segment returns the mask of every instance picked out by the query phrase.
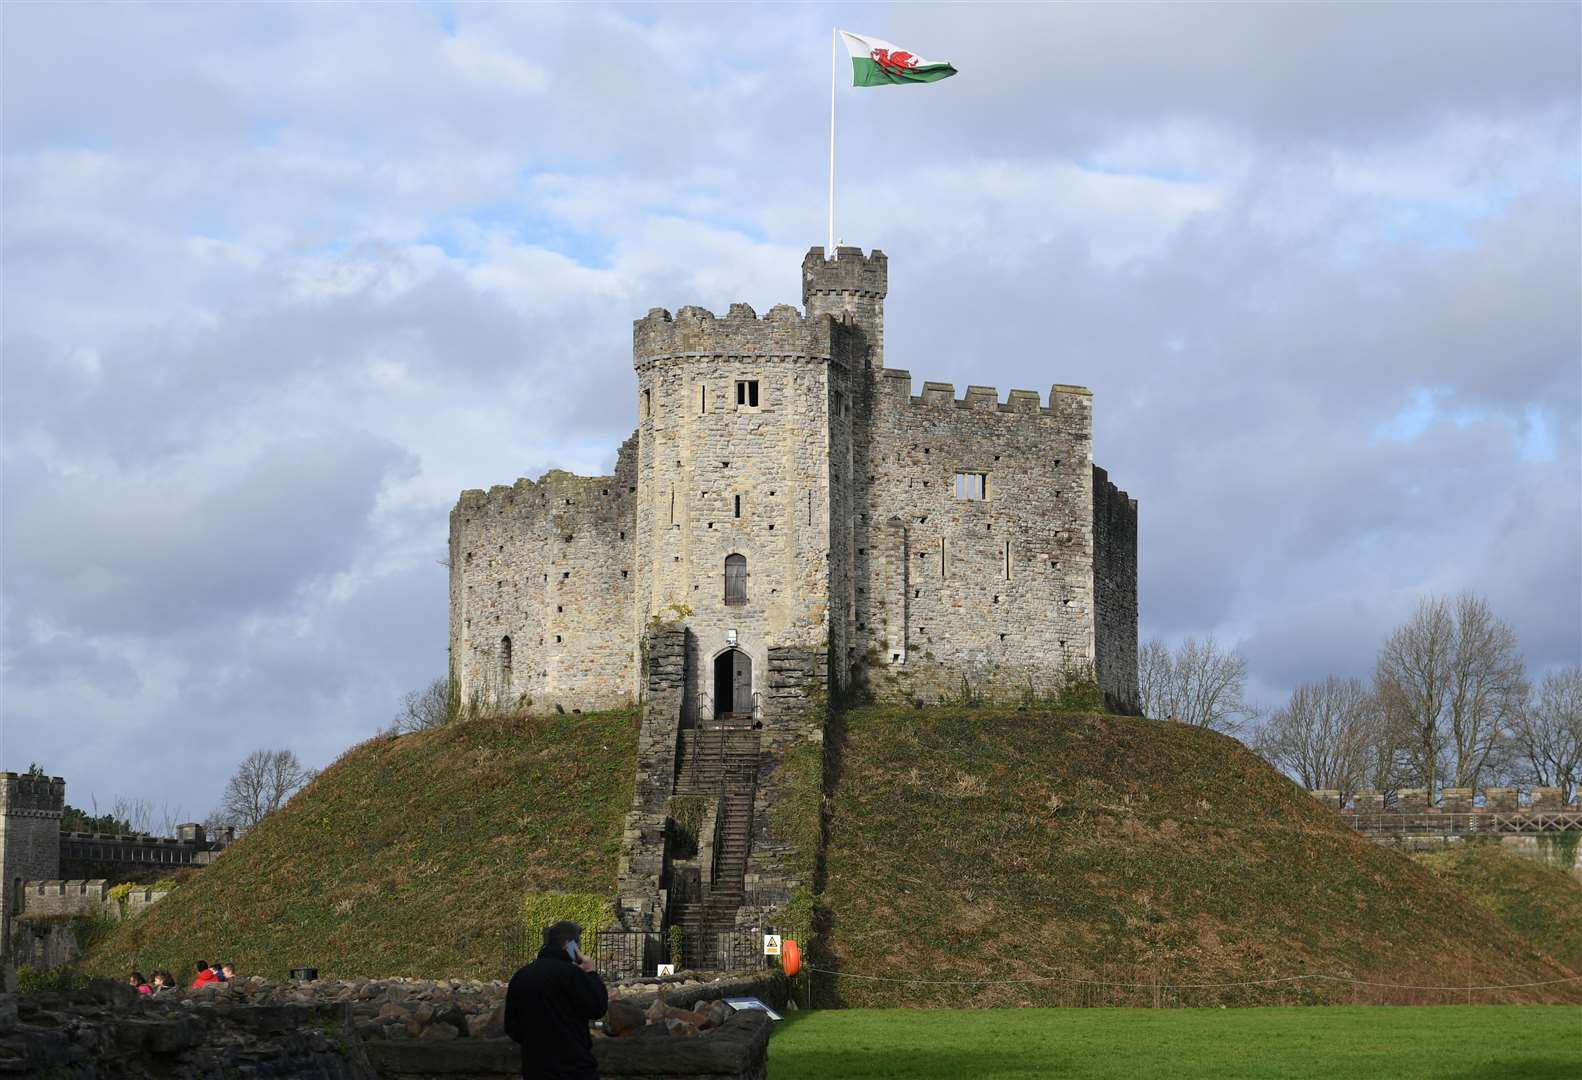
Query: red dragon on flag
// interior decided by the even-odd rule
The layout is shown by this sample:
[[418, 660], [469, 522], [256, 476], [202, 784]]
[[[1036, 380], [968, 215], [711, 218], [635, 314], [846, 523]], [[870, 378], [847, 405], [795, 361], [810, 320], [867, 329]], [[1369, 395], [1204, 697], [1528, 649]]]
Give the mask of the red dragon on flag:
[[882, 48], [871, 49], [870, 55], [873, 60], [883, 68], [895, 71], [904, 71], [917, 66], [919, 62], [918, 58], [909, 52], [902, 50], [894, 50]]

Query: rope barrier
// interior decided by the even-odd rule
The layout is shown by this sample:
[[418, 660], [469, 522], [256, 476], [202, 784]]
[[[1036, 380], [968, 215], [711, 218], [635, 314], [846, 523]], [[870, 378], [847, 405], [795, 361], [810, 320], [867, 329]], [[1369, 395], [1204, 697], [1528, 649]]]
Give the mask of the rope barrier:
[[1473, 992], [1534, 988], [1582, 981], [1582, 975], [1541, 981], [1511, 984], [1443, 986], [1377, 982], [1325, 974], [1302, 974], [1241, 981], [1210, 983], [1132, 983], [1061, 976], [1035, 977], [1011, 980], [978, 980], [880, 976], [848, 972], [812, 965], [805, 965], [808, 972], [866, 981], [952, 986], [1016, 986], [1057, 982], [1128, 989], [1180, 990], [1185, 989], [1227, 989], [1254, 986], [1264, 986], [1308, 980], [1322, 980], [1375, 988], [1414, 990]]

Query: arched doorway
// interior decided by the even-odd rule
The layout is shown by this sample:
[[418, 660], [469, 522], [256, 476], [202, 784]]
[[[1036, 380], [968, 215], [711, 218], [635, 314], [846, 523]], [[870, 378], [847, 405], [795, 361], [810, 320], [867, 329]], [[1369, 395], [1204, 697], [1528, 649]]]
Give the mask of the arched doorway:
[[713, 697], [716, 718], [721, 718], [732, 714], [739, 717], [751, 717], [753, 712], [752, 689], [752, 662], [750, 657], [740, 649], [731, 648], [719, 653], [714, 662], [714, 690]]

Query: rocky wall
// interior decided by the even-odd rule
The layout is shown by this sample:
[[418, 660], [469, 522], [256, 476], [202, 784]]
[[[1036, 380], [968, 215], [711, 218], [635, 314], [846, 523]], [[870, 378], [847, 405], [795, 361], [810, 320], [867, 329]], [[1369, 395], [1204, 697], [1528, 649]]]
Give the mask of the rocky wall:
[[1140, 699], [1138, 683], [1138, 510], [1136, 501], [1109, 481], [1106, 470], [1093, 466], [1094, 541], [1095, 672], [1110, 712], [1140, 714]]
[[[1033, 391], [1012, 391], [1004, 403], [991, 387], [970, 387], [960, 399], [949, 384], [926, 383], [920, 396], [911, 395], [909, 372], [887, 369], [873, 374], [866, 413], [853, 439], [864, 445], [858, 488], [855, 619], [847, 661], [865, 668], [869, 688], [883, 699], [947, 699], [968, 691], [1002, 697], [1053, 689], [1065, 665], [1095, 662], [1094, 534], [1091, 447], [1091, 394], [1081, 387], [1055, 386], [1044, 408]], [[957, 474], [986, 477], [983, 499], [959, 498]]]
[[638, 694], [638, 619], [633, 605], [635, 537], [633, 510], [636, 496], [635, 445], [622, 446], [614, 476], [581, 478], [555, 469], [536, 482], [520, 479], [513, 486], [463, 492], [450, 518], [450, 653], [464, 695], [511, 702], [527, 699], [534, 711], [607, 709], [630, 704]]

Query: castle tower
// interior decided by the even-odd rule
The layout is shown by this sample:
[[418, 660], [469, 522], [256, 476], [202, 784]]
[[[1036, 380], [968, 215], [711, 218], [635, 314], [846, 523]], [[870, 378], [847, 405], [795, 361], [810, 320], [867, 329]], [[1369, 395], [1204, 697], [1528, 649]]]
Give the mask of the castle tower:
[[835, 259], [825, 259], [823, 247], [812, 247], [804, 258], [802, 266], [804, 308], [808, 316], [829, 315], [840, 321], [848, 321], [860, 329], [866, 344], [866, 367], [883, 368], [884, 301], [887, 293], [887, 257], [878, 248], [865, 257], [860, 247], [841, 246], [837, 250]]
[[825, 655], [831, 645], [830, 593], [832, 520], [841, 516], [841, 473], [831, 462], [846, 459], [854, 367], [860, 367], [867, 346], [861, 331], [824, 315], [777, 304], [761, 320], [747, 304], [733, 304], [723, 319], [702, 308], [656, 309], [634, 324], [634, 364], [638, 378], [637, 602], [642, 619], [684, 620], [689, 631], [685, 715], [690, 719], [768, 712], [770, 653], [780, 649]]
[[0, 935], [0, 952], [9, 952], [11, 917], [18, 911], [21, 901], [20, 884], [25, 881], [58, 879], [60, 875], [60, 828], [63, 815], [65, 780], [59, 777], [22, 776], [10, 771], [0, 773]]

